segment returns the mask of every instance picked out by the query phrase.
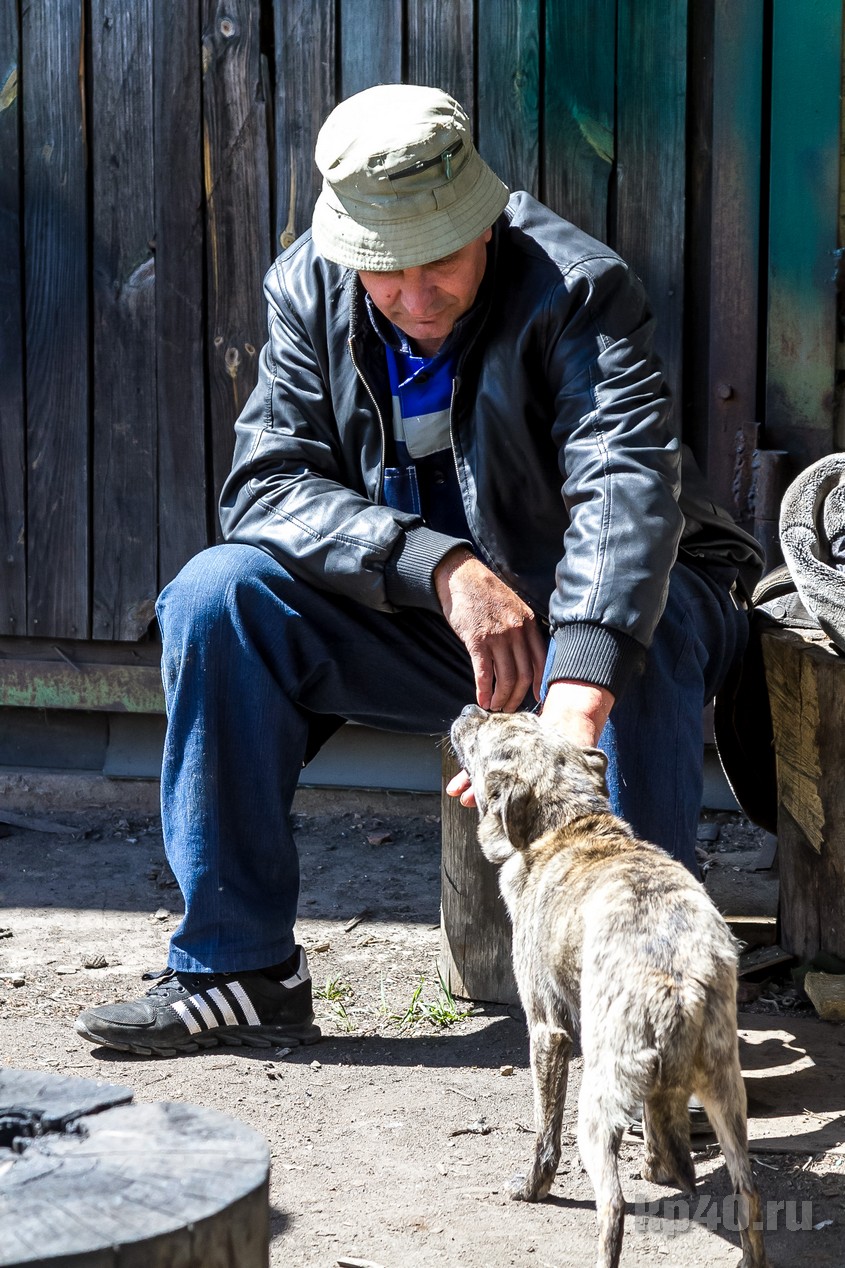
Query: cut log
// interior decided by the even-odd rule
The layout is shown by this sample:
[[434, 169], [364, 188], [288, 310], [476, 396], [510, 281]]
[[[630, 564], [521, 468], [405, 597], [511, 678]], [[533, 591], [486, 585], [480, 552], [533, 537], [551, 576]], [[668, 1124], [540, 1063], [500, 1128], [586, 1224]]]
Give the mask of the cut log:
[[774, 733], [777, 772], [778, 816], [777, 832], [780, 881], [779, 944], [805, 962], [823, 951], [845, 958], [845, 784], [841, 775], [845, 769], [845, 659], [836, 654], [828, 642], [809, 638], [797, 630], [772, 628], [761, 636]]
[[505, 1004], [518, 1003], [518, 995], [512, 969], [510, 921], [498, 885], [498, 869], [485, 858], [477, 842], [477, 813], [460, 805], [458, 799], [445, 795], [446, 784], [460, 769], [449, 745], [443, 750], [441, 918], [440, 969], [443, 978], [456, 996], [482, 1002]]
[[830, 1021], [845, 1022], [845, 975], [832, 975], [821, 972], [807, 972], [804, 981], [804, 990], [812, 1002], [820, 1018]]
[[0, 1077], [0, 1213], [0, 1266], [46, 1265], [67, 1268], [267, 1268], [269, 1242], [268, 1145], [255, 1131], [215, 1111], [184, 1104], [133, 1105], [130, 1089], [41, 1073], [5, 1070]]

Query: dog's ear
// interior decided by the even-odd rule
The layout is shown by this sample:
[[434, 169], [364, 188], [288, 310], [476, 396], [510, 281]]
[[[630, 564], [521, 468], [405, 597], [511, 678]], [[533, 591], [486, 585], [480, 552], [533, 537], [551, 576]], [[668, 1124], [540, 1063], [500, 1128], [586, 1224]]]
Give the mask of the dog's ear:
[[538, 834], [534, 830], [536, 818], [536, 809], [533, 791], [527, 782], [515, 776], [509, 767], [489, 769], [486, 782], [486, 793], [489, 812], [499, 817], [504, 836], [518, 850], [526, 849]]
[[595, 779], [598, 791], [605, 797], [610, 796], [606, 781], [606, 774], [608, 763], [607, 754], [596, 748], [584, 748], [583, 753], [585, 763], [590, 773]]

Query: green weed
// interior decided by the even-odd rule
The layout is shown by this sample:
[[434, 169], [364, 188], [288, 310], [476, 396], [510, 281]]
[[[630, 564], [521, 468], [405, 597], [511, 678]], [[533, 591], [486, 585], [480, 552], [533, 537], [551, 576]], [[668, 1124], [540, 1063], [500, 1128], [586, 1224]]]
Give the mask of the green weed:
[[357, 1025], [349, 1015], [344, 1002], [352, 997], [353, 993], [351, 986], [338, 978], [327, 978], [324, 988], [315, 988], [313, 992], [315, 998], [325, 1000], [331, 1007], [331, 1011], [347, 1032], [351, 1032], [357, 1029]]
[[397, 1022], [400, 1030], [407, 1029], [419, 1022], [427, 1022], [435, 1027], [445, 1028], [476, 1014], [479, 1010], [471, 1006], [463, 1008], [459, 1006], [451, 991], [450, 984], [445, 982], [438, 967], [437, 974], [439, 984], [437, 994], [434, 1000], [427, 1000], [422, 997], [426, 985], [425, 978], [421, 975], [419, 982], [404, 1013], [391, 1015], [391, 1019]]

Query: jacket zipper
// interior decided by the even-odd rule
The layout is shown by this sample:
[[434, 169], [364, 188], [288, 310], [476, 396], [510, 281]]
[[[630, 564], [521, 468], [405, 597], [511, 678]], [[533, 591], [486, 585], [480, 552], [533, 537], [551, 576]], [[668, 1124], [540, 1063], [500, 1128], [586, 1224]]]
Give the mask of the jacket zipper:
[[386, 435], [383, 417], [374, 393], [363, 374], [356, 358], [353, 342], [353, 337], [349, 335], [347, 342], [351, 360], [357, 375], [371, 399], [379, 423], [381, 439], [381, 461], [378, 479], [377, 498], [377, 503], [383, 503], [383, 485], [386, 462]]

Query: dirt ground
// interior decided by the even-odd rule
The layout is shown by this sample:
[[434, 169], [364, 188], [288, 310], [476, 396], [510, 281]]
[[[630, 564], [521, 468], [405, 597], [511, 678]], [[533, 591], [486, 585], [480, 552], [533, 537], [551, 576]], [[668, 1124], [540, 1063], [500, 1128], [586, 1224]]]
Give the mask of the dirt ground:
[[[594, 1204], [573, 1138], [579, 1062], [570, 1085], [563, 1157], [548, 1201], [532, 1207], [507, 1201], [502, 1182], [525, 1166], [531, 1146], [531, 1094], [526, 1035], [520, 1010], [491, 1006], [460, 1018], [467, 1004], [444, 1000], [437, 977], [439, 902], [439, 801], [436, 796], [302, 790], [295, 805], [303, 878], [298, 937], [308, 950], [324, 1041], [297, 1050], [214, 1049], [174, 1059], [142, 1059], [92, 1047], [76, 1037], [71, 1023], [82, 1006], [139, 996], [141, 971], [164, 965], [168, 935], [179, 919], [180, 895], [166, 869], [153, 785], [17, 776], [0, 779], [0, 819], [15, 812], [31, 826], [6, 828], [0, 846], [0, 1057], [9, 1066], [98, 1078], [130, 1085], [137, 1101], [185, 1101], [233, 1114], [266, 1136], [271, 1148], [272, 1265], [335, 1265], [351, 1258], [386, 1268], [506, 1268], [561, 1268], [594, 1262]], [[752, 1153], [765, 1208], [772, 1265], [842, 1265], [845, 1260], [845, 1092], [841, 1075], [845, 1030], [819, 1021], [786, 979], [749, 986], [738, 1027], [750, 1101]], [[739, 1255], [721, 1153], [705, 1139], [697, 1147], [698, 1194], [692, 1210], [671, 1205], [679, 1197], [640, 1180], [641, 1143], [630, 1135], [621, 1146], [620, 1167], [628, 1208], [622, 1265], [736, 1265]], [[735, 914], [765, 914], [776, 909], [777, 879], [772, 872], [756, 871], [762, 836], [737, 816], [722, 814], [702, 833], [708, 884], [721, 906]]]

